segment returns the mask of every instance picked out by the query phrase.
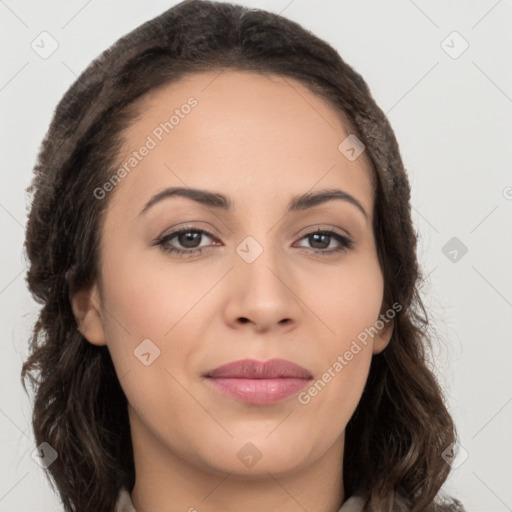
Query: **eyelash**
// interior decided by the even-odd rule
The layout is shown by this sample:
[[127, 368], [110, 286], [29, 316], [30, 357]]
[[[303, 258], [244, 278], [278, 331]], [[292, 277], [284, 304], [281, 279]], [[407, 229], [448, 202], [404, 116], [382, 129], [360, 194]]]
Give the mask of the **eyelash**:
[[[190, 256], [201, 253], [204, 248], [184, 249], [177, 248], [171, 245], [166, 245], [170, 240], [184, 233], [198, 233], [202, 235], [206, 235], [214, 240], [215, 237], [207, 231], [191, 227], [186, 227], [168, 234], [156, 240], [153, 245], [160, 246], [161, 250], [166, 253], [173, 253], [183, 257]], [[329, 250], [323, 249], [313, 249], [314, 253], [318, 253], [330, 255], [334, 255], [352, 249], [353, 245], [353, 240], [334, 231], [318, 229], [304, 235], [300, 240], [318, 234], [326, 235], [337, 240], [341, 244], [338, 248]]]

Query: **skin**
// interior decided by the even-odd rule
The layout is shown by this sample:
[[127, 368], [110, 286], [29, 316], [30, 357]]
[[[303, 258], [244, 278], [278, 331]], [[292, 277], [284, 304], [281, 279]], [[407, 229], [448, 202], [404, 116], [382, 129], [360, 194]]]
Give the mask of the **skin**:
[[[340, 116], [328, 103], [291, 78], [236, 71], [193, 74], [144, 97], [140, 107], [142, 114], [126, 131], [120, 166], [172, 112], [193, 95], [199, 103], [114, 189], [105, 217], [102, 232], [100, 280], [72, 297], [72, 305], [82, 333], [92, 345], [107, 345], [128, 402], [136, 472], [132, 500], [137, 512], [189, 510], [258, 512], [262, 510], [336, 512], [346, 499], [342, 471], [345, 428], [359, 401], [367, 379], [372, 356], [382, 351], [390, 341], [393, 322], [386, 325], [306, 406], [294, 395], [273, 405], [250, 405], [222, 395], [206, 383], [202, 374], [227, 362], [248, 358], [264, 361], [278, 356], [307, 368], [317, 381], [350, 346], [357, 335], [376, 322], [383, 308], [383, 279], [372, 229], [373, 193], [370, 168], [365, 154], [351, 162], [337, 149], [348, 134]], [[235, 203], [232, 212], [205, 206], [183, 197], [166, 198], [139, 215], [147, 201], [164, 188], [182, 186], [224, 193]], [[188, 258], [163, 251], [154, 240], [186, 225], [211, 232], [195, 243], [205, 250]], [[332, 200], [304, 211], [285, 213], [291, 196], [336, 187], [358, 199], [368, 217], [347, 201]], [[354, 247], [334, 254], [316, 254], [315, 248], [335, 249], [341, 245], [335, 238], [327, 238], [322, 245], [306, 236], [319, 227], [351, 237]], [[133, 353], [143, 339], [151, 339], [161, 354], [147, 367]], [[247, 236], [252, 236], [264, 251], [250, 264], [235, 250]], [[251, 468], [244, 465], [236, 453], [250, 441], [262, 456]], [[169, 244], [184, 249], [184, 239], [175, 237]]]

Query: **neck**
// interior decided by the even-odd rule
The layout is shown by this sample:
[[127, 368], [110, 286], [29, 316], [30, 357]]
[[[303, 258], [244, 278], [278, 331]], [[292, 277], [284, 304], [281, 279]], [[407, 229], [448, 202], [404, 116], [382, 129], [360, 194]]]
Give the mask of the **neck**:
[[293, 469], [281, 474], [265, 470], [253, 471], [249, 476], [240, 474], [235, 470], [223, 472], [199, 463], [194, 464], [193, 457], [185, 460], [157, 441], [145, 428], [137, 417], [131, 416], [132, 441], [134, 452], [136, 479], [131, 498], [137, 512], [148, 512], [157, 510], [161, 512], [187, 511], [192, 512], [222, 512], [238, 510], [246, 512], [260, 512], [267, 509], [276, 512], [337, 512], [345, 499], [343, 484], [343, 461], [344, 434], [318, 459], [312, 464], [299, 470]]

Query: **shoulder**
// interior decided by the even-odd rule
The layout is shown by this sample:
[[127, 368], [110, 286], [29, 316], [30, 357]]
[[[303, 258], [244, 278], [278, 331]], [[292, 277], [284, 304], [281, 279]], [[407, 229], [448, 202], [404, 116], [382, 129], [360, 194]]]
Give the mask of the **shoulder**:
[[130, 495], [127, 489], [123, 487], [119, 492], [118, 497], [115, 508], [115, 512], [137, 512], [133, 506]]
[[361, 487], [360, 489], [349, 497], [342, 505], [338, 512], [363, 512], [365, 504], [367, 500], [369, 492]]
[[[338, 512], [365, 512], [367, 503], [371, 494], [367, 488], [361, 487], [342, 504]], [[424, 512], [467, 512], [462, 503], [455, 498], [446, 495], [442, 495], [437, 497], [431, 505]], [[411, 512], [411, 507], [408, 500], [398, 493], [394, 493], [387, 502], [387, 506], [391, 506], [390, 512]]]

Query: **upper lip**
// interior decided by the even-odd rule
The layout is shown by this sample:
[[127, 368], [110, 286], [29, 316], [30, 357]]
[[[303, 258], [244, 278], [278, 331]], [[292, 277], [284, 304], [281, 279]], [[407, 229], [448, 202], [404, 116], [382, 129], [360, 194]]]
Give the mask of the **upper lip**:
[[251, 359], [245, 359], [232, 362], [226, 364], [218, 367], [208, 372], [205, 377], [220, 378], [246, 378], [251, 379], [290, 378], [296, 378], [309, 379], [313, 378], [310, 372], [306, 369], [288, 360], [278, 358], [274, 358], [263, 362]]

